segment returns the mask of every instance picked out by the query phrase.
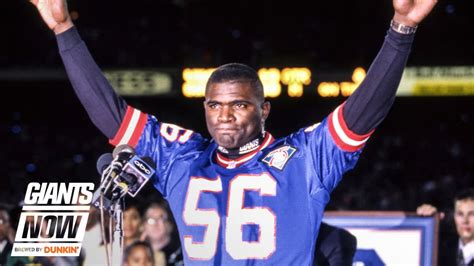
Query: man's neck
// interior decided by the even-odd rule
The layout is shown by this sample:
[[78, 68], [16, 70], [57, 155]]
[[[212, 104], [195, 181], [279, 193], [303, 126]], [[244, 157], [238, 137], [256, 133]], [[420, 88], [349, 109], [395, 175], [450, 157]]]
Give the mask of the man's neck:
[[464, 240], [460, 239], [459, 242], [459, 247], [462, 251], [464, 260], [465, 263], [469, 263], [470, 261], [474, 260], [474, 240]]
[[127, 246], [140, 239], [137, 237], [124, 237], [124, 246], [127, 247]]
[[150, 241], [151, 244], [154, 251], [159, 251], [161, 250], [170, 243], [171, 239], [171, 237], [161, 238], [163, 239], [154, 240]]
[[469, 244], [471, 245], [473, 244], [470, 244], [474, 242], [474, 239], [462, 239], [460, 238], [459, 240], [461, 248], [462, 247], [463, 247]]

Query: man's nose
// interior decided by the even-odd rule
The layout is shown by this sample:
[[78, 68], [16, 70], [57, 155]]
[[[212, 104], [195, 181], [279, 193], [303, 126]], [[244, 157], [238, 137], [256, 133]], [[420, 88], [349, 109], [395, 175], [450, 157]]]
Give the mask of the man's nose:
[[231, 107], [224, 105], [221, 109], [219, 113], [218, 118], [219, 122], [229, 122], [234, 120], [234, 115], [233, 110]]
[[465, 217], [464, 215], [462, 221], [463, 223], [464, 224], [468, 224], [469, 222], [469, 215], [465, 215]]
[[458, 223], [464, 225], [468, 223], [468, 219], [467, 215], [457, 215], [457, 219]]

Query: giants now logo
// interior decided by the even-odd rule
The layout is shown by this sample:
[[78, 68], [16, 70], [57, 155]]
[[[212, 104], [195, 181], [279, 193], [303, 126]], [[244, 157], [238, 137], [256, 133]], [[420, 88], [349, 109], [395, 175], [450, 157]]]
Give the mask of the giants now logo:
[[19, 221], [11, 256], [79, 256], [80, 251], [87, 223], [90, 205], [92, 199], [94, 187], [94, 183], [30, 183], [27, 188], [22, 211]]

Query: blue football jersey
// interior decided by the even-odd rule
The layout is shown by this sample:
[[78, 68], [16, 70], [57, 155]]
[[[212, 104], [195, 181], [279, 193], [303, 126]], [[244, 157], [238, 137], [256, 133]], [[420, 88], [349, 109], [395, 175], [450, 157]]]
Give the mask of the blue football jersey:
[[302, 129], [284, 138], [275, 139], [267, 132], [261, 145], [248, 154], [233, 161], [218, 155], [216, 143], [194, 132], [175, 125], [160, 122], [154, 117], [129, 106], [117, 135], [110, 142], [114, 145], [127, 144], [134, 147], [139, 155], [151, 157], [157, 164], [154, 185], [168, 201], [176, 221], [184, 253], [185, 264], [208, 265], [312, 265], [315, 244], [324, 209], [330, 198], [330, 193], [340, 181], [344, 173], [355, 166], [363, 146], [371, 134], [357, 135], [348, 129], [342, 114], [343, 105], [339, 107], [320, 123]]

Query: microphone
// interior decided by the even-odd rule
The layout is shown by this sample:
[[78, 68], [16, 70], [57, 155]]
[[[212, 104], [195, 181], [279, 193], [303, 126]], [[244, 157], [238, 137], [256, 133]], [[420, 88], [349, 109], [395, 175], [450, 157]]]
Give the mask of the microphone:
[[[123, 170], [122, 170], [125, 165], [135, 153], [134, 149], [130, 146], [123, 144], [125, 145], [120, 145], [115, 148], [112, 154], [108, 153], [109, 154], [103, 154], [99, 159], [97, 163], [97, 169], [100, 174], [105, 174], [106, 178], [105, 180], [102, 180], [100, 188], [102, 192], [106, 192], [111, 186], [112, 182]], [[106, 174], [103, 170], [107, 170]]]
[[100, 197], [102, 193], [104, 195], [103, 200], [104, 208], [109, 209], [111, 205], [110, 197], [106, 196], [105, 191], [109, 187], [112, 180], [113, 179], [112, 174], [116, 175], [116, 172], [111, 172], [111, 166], [113, 159], [112, 153], [106, 153], [101, 155], [97, 161], [96, 168], [99, 173], [102, 177], [99, 188], [94, 192], [92, 201], [92, 205], [100, 209], [101, 208], [100, 203]]
[[137, 156], [133, 156], [125, 165], [121, 174], [113, 180], [117, 187], [119, 187], [126, 191], [131, 197], [135, 197], [138, 193], [145, 185], [155, 172], [156, 165], [150, 157], [141, 158]]
[[[117, 191], [116, 186], [113, 181], [121, 174], [125, 165], [128, 161], [135, 153], [134, 149], [127, 145], [119, 145], [114, 149], [113, 153], [106, 153], [101, 155], [98, 160], [96, 166], [97, 170], [102, 177], [99, 188], [94, 192], [92, 203], [98, 208], [100, 208], [100, 196], [103, 195], [103, 204], [105, 209], [110, 209], [113, 202], [118, 198], [123, 197], [121, 195], [117, 195]], [[113, 184], [115, 186], [111, 188]]]
[[113, 157], [111, 153], [105, 153], [101, 155], [97, 161], [96, 166], [97, 171], [101, 174], [102, 174], [111, 163], [113, 159]]
[[112, 154], [113, 158], [122, 158], [130, 155], [130, 154], [134, 155], [135, 154], [135, 150], [130, 146], [126, 144], [123, 144], [118, 146], [114, 149]]
[[93, 205], [100, 208], [99, 201], [101, 193], [104, 195], [104, 208], [110, 210], [112, 203], [126, 195], [128, 193], [131, 197], [135, 197], [144, 186], [149, 179], [154, 175], [155, 171], [156, 165], [150, 157], [141, 158], [135, 155], [135, 152], [133, 148], [127, 145], [119, 145], [114, 150], [112, 154], [108, 153], [101, 155], [97, 162], [97, 171], [104, 177], [101, 182], [99, 189], [96, 190], [93, 197]]

